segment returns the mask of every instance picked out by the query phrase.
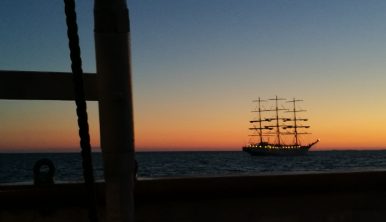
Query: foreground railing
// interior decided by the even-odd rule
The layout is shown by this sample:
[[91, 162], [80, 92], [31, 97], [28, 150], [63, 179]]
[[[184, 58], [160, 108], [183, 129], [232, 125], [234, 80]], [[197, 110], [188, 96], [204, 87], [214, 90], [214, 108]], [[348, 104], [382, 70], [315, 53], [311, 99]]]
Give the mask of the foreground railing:
[[[144, 179], [136, 182], [135, 191], [135, 201], [136, 221], [147, 222], [169, 221], [173, 222], [208, 221], [241, 221], [260, 221], [265, 222], [274, 221], [383, 221], [386, 216], [386, 194], [385, 190], [386, 172], [380, 171], [370, 172], [322, 173], [252, 176], [210, 177], [168, 178]], [[84, 199], [84, 188], [82, 184], [70, 183], [42, 187], [30, 185], [14, 185], [0, 186], [0, 221], [30, 221], [32, 217], [37, 221], [88, 221]], [[97, 183], [97, 197], [99, 213], [102, 222], [105, 209], [104, 183]]]

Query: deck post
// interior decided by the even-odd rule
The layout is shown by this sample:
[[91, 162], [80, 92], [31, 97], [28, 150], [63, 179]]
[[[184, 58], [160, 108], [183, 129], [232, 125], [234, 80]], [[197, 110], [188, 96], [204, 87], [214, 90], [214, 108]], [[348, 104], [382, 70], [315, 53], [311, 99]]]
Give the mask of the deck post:
[[100, 125], [101, 145], [104, 163], [104, 170], [106, 185], [106, 221], [111, 222], [128, 222], [134, 221], [134, 206], [133, 193], [135, 169], [134, 148], [134, 138], [133, 117], [131, 75], [130, 52], [130, 31], [127, 5], [125, 0], [95, 0], [94, 9], [96, 63], [99, 95], [99, 107]]

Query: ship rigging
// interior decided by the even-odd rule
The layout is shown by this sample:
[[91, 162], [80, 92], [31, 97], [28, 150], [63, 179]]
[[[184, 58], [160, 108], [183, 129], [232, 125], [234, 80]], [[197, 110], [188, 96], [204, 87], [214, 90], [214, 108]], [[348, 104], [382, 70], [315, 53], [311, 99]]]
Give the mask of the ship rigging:
[[[314, 142], [307, 145], [301, 145], [299, 135], [305, 134], [309, 134], [311, 133], [301, 131], [301, 129], [307, 129], [311, 126], [301, 124], [299, 123], [308, 121], [308, 119], [299, 117], [298, 113], [307, 111], [302, 109], [297, 109], [296, 103], [304, 100], [294, 99], [285, 102], [293, 104], [291, 109], [280, 107], [279, 101], [285, 101], [287, 99], [277, 97], [263, 101], [260, 97], [253, 102], [257, 102], [257, 109], [251, 112], [257, 112], [257, 118], [249, 122], [254, 125], [248, 129], [254, 133], [250, 136], [259, 136], [259, 142], [251, 142], [242, 149], [244, 151], [252, 155], [299, 155], [306, 154], [311, 147], [319, 141], [319, 139]], [[269, 101], [274, 101], [274, 107], [269, 109], [262, 108], [262, 103]], [[291, 144], [283, 142], [283, 136], [290, 136], [294, 139]], [[275, 117], [265, 117], [264, 113], [273, 113]], [[271, 136], [275, 137], [275, 141], [272, 144], [269, 140]], [[290, 115], [288, 116], [282, 115], [282, 111]]]

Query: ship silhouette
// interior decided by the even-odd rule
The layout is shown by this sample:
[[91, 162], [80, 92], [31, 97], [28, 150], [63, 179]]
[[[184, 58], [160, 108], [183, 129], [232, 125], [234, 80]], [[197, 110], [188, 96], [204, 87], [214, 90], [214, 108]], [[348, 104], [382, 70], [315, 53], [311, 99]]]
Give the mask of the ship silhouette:
[[[264, 109], [261, 104], [268, 101], [259, 98], [253, 102], [257, 102], [257, 109], [251, 112], [257, 112], [257, 117], [249, 122], [253, 125], [248, 129], [252, 131], [251, 137], [259, 137], [259, 142], [251, 142], [242, 148], [242, 150], [254, 156], [277, 155], [305, 155], [312, 146], [319, 142], [319, 139], [312, 143], [305, 145], [301, 144], [299, 136], [303, 134], [311, 134], [300, 130], [310, 128], [310, 126], [301, 124], [301, 122], [305, 122], [309, 119], [299, 117], [298, 113], [307, 111], [301, 109], [297, 109], [296, 103], [304, 100], [294, 99], [285, 102], [292, 103], [292, 109], [282, 108], [279, 107], [279, 101], [283, 101], [287, 99], [276, 97], [272, 99], [267, 99], [270, 101], [274, 101], [274, 106], [270, 109]], [[286, 143], [283, 142], [283, 136], [292, 136], [292, 143]], [[270, 137], [274, 137], [274, 142], [270, 144], [269, 139]], [[289, 117], [281, 114], [284, 112], [291, 115]], [[269, 113], [265, 116], [272, 115], [274, 116], [267, 117], [263, 116], [263, 113]]]

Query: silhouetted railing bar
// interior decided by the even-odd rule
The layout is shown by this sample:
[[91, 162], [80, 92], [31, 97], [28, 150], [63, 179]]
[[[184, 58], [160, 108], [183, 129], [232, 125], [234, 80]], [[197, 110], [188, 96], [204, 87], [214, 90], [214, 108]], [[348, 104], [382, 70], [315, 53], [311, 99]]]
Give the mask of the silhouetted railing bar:
[[[13, 100], [74, 100], [73, 84], [71, 73], [59, 72], [49, 72], [27, 71], [2, 71], [0, 73], [0, 99]], [[96, 85], [97, 78], [96, 74], [88, 73], [84, 75], [85, 94], [86, 100], [93, 101], [98, 101], [98, 91]]]

